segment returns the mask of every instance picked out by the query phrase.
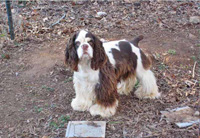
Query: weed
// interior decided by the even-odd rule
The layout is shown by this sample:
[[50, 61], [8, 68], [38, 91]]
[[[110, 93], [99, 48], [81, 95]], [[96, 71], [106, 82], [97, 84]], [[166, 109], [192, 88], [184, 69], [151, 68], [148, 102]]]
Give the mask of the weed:
[[49, 127], [52, 127], [54, 129], [58, 129], [59, 128], [57, 123], [53, 121], [51, 121], [49, 125], [51, 126]]
[[67, 78], [64, 82], [65, 83], [70, 82], [74, 79], [71, 77]]
[[58, 106], [55, 104], [51, 104], [51, 108], [54, 108]]
[[48, 107], [48, 103], [45, 103], [45, 107]]
[[24, 112], [26, 110], [23, 108], [21, 108], [20, 111]]
[[43, 108], [35, 106], [35, 108], [34, 106], [35, 112], [40, 113], [43, 109]]
[[172, 49], [169, 49], [168, 52], [169, 54], [174, 55], [176, 54], [176, 50]]
[[0, 38], [1, 37], [7, 36], [4, 34], [0, 34]]
[[166, 65], [163, 63], [161, 63], [158, 68], [161, 70], [162, 70], [166, 69]]
[[161, 57], [159, 53], [156, 53], [156, 57], [160, 58]]
[[139, 86], [139, 81], [137, 79], [137, 83], [136, 81], [134, 88], [137, 89]]
[[54, 88], [48, 87], [44, 85], [43, 84], [42, 89], [45, 89], [51, 92], [54, 92], [56, 90]]
[[70, 116], [66, 116], [62, 115], [62, 116], [58, 118], [58, 120], [60, 123], [59, 128], [62, 127], [64, 127], [65, 123], [66, 123], [70, 120]]
[[63, 128], [64, 127], [67, 122], [68, 124], [69, 119], [70, 121], [70, 116], [66, 116], [62, 115], [58, 118], [58, 121], [51, 121], [50, 124], [49, 124], [52, 129], [56, 129]]
[[190, 57], [194, 60], [192, 61], [196, 61], [196, 56], [195, 56]]
[[200, 47], [200, 44], [197, 44], [197, 47]]
[[23, 46], [23, 43], [19, 43], [15, 41], [14, 40], [14, 44], [16, 47]]
[[4, 60], [5, 56], [6, 58], [5, 54], [1, 54], [1, 56]]

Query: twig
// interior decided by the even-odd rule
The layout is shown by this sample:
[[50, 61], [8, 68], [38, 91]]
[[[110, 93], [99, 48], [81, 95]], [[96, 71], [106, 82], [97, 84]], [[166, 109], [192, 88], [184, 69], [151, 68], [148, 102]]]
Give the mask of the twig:
[[193, 67], [192, 79], [193, 77], [194, 79], [195, 73], [195, 69], [197, 62], [196, 60]]
[[123, 127], [123, 138], [126, 138], [127, 133], [125, 129], [125, 127]]
[[60, 19], [51, 25], [51, 27], [55, 26], [57, 24], [63, 19], [66, 17], [66, 12]]

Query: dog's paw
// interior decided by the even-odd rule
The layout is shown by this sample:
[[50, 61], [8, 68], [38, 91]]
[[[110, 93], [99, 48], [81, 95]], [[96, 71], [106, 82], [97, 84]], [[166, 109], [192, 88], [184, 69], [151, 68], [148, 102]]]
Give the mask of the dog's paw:
[[143, 87], [139, 87], [136, 91], [135, 94], [137, 98], [142, 99], [155, 99], [160, 97], [162, 95], [156, 90], [155, 90], [152, 92], [146, 92], [141, 88]]
[[116, 109], [118, 105], [118, 101], [116, 101], [116, 103], [112, 106], [105, 107], [101, 105], [95, 104], [92, 106], [91, 106], [89, 110], [91, 115], [93, 116], [100, 115], [102, 117], [109, 117], [113, 116], [116, 112]]
[[73, 110], [80, 111], [85, 111], [89, 109], [92, 103], [88, 101], [86, 101], [80, 100], [75, 98], [75, 99], [72, 100], [71, 105], [73, 109]]

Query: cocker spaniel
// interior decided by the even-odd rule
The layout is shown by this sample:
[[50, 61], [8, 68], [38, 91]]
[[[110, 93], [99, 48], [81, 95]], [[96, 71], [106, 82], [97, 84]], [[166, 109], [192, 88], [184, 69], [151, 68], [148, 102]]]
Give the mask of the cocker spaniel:
[[155, 77], [153, 73], [150, 69], [151, 65], [151, 61], [143, 52], [138, 46], [138, 42], [144, 37], [140, 36], [131, 41], [123, 40], [103, 42], [90, 32], [88, 31], [82, 30], [75, 33], [70, 39], [67, 45], [65, 52], [65, 62], [74, 72], [73, 77], [73, 81], [76, 95], [74, 99], [72, 100], [71, 105], [74, 110], [84, 111], [88, 110], [92, 115], [99, 115], [103, 117], [109, 117], [115, 114], [119, 102], [118, 94], [124, 94], [128, 95], [132, 91], [137, 79], [139, 80], [139, 88], [134, 92], [138, 98], [148, 98], [153, 99], [158, 98], [160, 94], [157, 86]]

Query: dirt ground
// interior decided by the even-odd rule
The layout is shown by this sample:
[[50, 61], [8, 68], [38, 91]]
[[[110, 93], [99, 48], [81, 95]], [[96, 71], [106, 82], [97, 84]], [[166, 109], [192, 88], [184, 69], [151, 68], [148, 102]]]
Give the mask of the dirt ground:
[[[189, 18], [193, 16], [200, 16], [200, 3], [180, 1], [174, 2], [153, 1], [145, 2], [134, 2], [130, 0], [125, 0], [125, 2], [119, 1], [111, 1], [103, 2], [99, 1], [87, 2], [74, 1], [62, 2], [49, 2], [45, 1], [29, 2], [23, 7], [23, 3], [13, 2], [12, 9], [16, 36], [15, 41], [9, 40], [8, 30], [5, 4], [1, 1], [0, 6], [0, 77], [0, 138], [41, 138], [44, 136], [51, 138], [59, 138], [64, 137], [67, 124], [69, 120], [103, 120], [107, 122], [106, 134], [106, 138], [141, 138], [145, 137], [152, 138], [196, 138], [199, 134], [199, 123], [186, 128], [178, 128], [175, 124], [167, 122], [165, 118], [162, 117], [160, 112], [168, 108], [171, 109], [178, 107], [188, 106], [192, 107], [195, 111], [199, 111], [200, 101], [199, 97], [200, 87], [200, 23], [194, 23]], [[160, 99], [152, 100], [138, 100], [134, 94], [135, 88], [129, 96], [120, 95], [120, 103], [116, 115], [110, 118], [102, 118], [98, 116], [93, 117], [87, 112], [81, 112], [73, 111], [70, 105], [72, 99], [75, 95], [72, 80], [72, 72], [69, 71], [64, 64], [64, 50], [71, 33], [82, 28], [88, 29], [101, 38], [108, 40], [127, 39], [131, 39], [139, 35], [145, 35], [139, 46], [153, 58], [153, 64], [152, 69], [156, 76], [159, 89], [162, 95]], [[96, 17], [96, 13], [100, 11], [108, 13], [105, 17]], [[50, 26], [60, 19], [64, 14], [65, 16], [57, 25]]]

